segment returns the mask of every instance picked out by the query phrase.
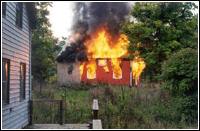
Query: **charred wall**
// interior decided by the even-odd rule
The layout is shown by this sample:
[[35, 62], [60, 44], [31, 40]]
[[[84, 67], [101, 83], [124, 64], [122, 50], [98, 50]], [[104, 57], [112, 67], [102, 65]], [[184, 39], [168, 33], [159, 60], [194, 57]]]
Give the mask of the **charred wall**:
[[80, 63], [78, 62], [74, 63], [57, 63], [57, 81], [58, 85], [70, 85], [75, 83], [79, 83], [81, 82], [80, 77], [80, 73], [79, 69]]

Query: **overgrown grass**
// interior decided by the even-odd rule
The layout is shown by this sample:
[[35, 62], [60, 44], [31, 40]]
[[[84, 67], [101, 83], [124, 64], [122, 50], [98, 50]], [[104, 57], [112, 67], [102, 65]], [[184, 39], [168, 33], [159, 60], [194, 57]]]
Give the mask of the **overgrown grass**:
[[[54, 99], [63, 100], [63, 110], [64, 110], [63, 114], [64, 119], [64, 123], [87, 123], [91, 120], [92, 112], [91, 106], [93, 101], [89, 100], [88, 93], [88, 89], [85, 87], [81, 85], [74, 85], [70, 87], [58, 87], [55, 85], [47, 85], [43, 87], [42, 88], [41, 94], [39, 87], [35, 88], [33, 91], [33, 99]], [[34, 123], [59, 123], [59, 103], [52, 102], [48, 104], [49, 103], [42, 103], [34, 102]]]
[[[42, 89], [42, 97], [50, 97], [53, 99], [63, 99], [65, 102], [65, 111], [64, 115], [65, 123], [88, 123], [92, 118], [92, 109], [91, 111], [92, 100], [95, 98], [99, 100], [99, 108], [100, 106], [99, 116], [103, 124], [103, 128], [114, 129], [145, 129], [159, 129], [166, 128], [170, 129], [172, 128], [176, 129], [185, 128], [197, 128], [197, 116], [193, 117], [194, 121], [186, 121], [184, 114], [179, 110], [180, 101], [185, 101], [184, 99], [176, 98], [172, 97], [169, 92], [161, 90], [158, 85], [150, 87], [150, 85], [143, 84], [141, 88], [131, 88], [127, 86], [118, 86], [106, 84], [100, 84], [95, 86], [87, 84], [89, 85], [74, 85], [70, 87], [50, 87]], [[37, 90], [33, 92], [33, 97], [39, 97]]]

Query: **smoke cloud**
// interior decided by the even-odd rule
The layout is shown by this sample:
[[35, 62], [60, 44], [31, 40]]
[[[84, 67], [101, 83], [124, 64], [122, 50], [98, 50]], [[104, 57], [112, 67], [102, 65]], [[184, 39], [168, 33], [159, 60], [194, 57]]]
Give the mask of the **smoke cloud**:
[[69, 63], [79, 61], [83, 61], [87, 60], [86, 52], [86, 48], [83, 43], [86, 39], [90, 39], [90, 35], [98, 29], [106, 24], [107, 29], [108, 31], [111, 35], [114, 41], [116, 39], [115, 38], [119, 36], [120, 24], [122, 22], [128, 19], [129, 13], [131, 7], [131, 3], [119, 2], [90, 2], [92, 3], [86, 2], [76, 2], [78, 3], [74, 3], [73, 12], [74, 10], [74, 15], [73, 22], [74, 22], [71, 29], [72, 30], [72, 34], [76, 34], [76, 37], [69, 41], [69, 46], [66, 46], [60, 54], [58, 55], [57, 60], [59, 62], [65, 62]]

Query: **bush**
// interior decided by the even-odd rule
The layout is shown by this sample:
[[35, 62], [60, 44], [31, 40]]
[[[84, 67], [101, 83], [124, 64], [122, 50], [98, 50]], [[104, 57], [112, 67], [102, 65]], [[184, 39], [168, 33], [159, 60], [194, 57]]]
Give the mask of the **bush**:
[[172, 54], [168, 59], [168, 60], [164, 62], [162, 66], [162, 70], [161, 81], [164, 82], [164, 86], [165, 88], [170, 90], [175, 94], [188, 95], [193, 93], [198, 90], [197, 89], [198, 83], [197, 85], [198, 79], [198, 54], [197, 50], [186, 48], [187, 49], [182, 49], [176, 53]]
[[169, 60], [165, 61], [162, 67], [162, 71], [161, 80], [162, 80], [164, 84], [164, 88], [172, 91], [173, 95], [174, 95], [178, 96], [174, 99], [177, 110], [181, 117], [180, 119], [186, 121], [193, 122], [197, 120], [198, 112], [198, 97], [197, 93], [198, 85], [198, 54], [197, 50], [186, 48], [187, 49], [182, 49], [176, 53], [172, 54], [168, 59]]
[[46, 81], [47, 83], [52, 84], [56, 83], [57, 79], [57, 74], [53, 74], [55, 75], [49, 77]]
[[177, 111], [181, 114], [182, 118], [182, 120], [185, 120], [189, 122], [197, 122], [198, 118], [198, 93], [196, 92], [195, 94], [185, 97], [180, 98], [176, 98], [175, 101], [177, 107]]

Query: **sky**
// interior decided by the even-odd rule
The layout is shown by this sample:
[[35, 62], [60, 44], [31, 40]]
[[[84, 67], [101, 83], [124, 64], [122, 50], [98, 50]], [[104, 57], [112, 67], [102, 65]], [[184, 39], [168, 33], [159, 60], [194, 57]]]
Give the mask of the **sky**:
[[51, 29], [53, 31], [53, 35], [56, 37], [58, 37], [61, 41], [62, 37], [66, 37], [70, 35], [70, 28], [72, 24], [72, 19], [73, 15], [72, 8], [72, 2], [53, 2], [53, 7], [49, 7], [50, 14], [49, 17], [50, 22], [52, 26]]
[[[68, 37], [70, 34], [70, 29], [73, 21], [72, 16], [73, 18], [73, 13], [72, 8], [73, 2], [65, 2], [61, 1], [57, 2], [55, 1], [51, 3], [53, 3], [53, 7], [49, 7], [50, 14], [49, 17], [50, 22], [52, 26], [51, 29], [53, 31], [53, 35], [61, 40], [62, 40], [62, 37]], [[196, 12], [195, 13], [199, 12], [199, 9], [198, 9], [194, 11]], [[199, 8], [199, 2], [195, 2], [198, 6]]]

